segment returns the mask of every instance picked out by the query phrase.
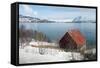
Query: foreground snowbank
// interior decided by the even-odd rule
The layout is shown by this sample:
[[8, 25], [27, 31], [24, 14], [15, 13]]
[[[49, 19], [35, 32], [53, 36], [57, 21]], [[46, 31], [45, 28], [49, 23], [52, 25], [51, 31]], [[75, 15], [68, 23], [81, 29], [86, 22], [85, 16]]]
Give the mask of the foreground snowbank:
[[45, 48], [45, 52], [42, 56], [39, 52], [39, 48], [28, 46], [27, 46], [23, 49], [20, 48], [19, 51], [19, 61], [20, 65], [22, 63], [35, 63], [48, 62], [55, 62], [59, 61], [57, 62], [62, 61], [70, 61], [74, 59], [75, 60], [83, 60], [84, 57], [79, 53], [73, 52], [74, 53], [70, 52], [66, 52], [55, 49], [46, 48], [48, 49]]

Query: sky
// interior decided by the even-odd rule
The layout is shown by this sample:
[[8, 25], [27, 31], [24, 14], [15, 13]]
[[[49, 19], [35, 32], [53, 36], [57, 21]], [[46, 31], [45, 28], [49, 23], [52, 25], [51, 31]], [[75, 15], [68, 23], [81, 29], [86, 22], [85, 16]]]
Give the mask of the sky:
[[75, 18], [79, 16], [82, 16], [83, 19], [91, 20], [95, 20], [96, 14], [96, 10], [95, 9], [87, 8], [82, 8], [68, 7], [63, 7], [49, 6], [32, 5], [20, 4], [19, 7], [19, 14], [21, 15], [35, 17], [42, 19], [58, 20], [70, 20]]

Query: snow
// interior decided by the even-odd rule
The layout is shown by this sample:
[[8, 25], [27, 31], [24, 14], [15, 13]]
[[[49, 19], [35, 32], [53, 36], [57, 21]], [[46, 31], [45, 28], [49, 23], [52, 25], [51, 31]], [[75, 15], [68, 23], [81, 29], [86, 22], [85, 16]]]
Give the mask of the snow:
[[51, 43], [42, 41], [32, 41], [28, 44], [31, 45], [40, 46], [41, 44], [45, 46], [59, 46], [55, 43]]
[[72, 22], [74, 20], [72, 19], [56, 19], [58, 20], [54, 19], [49, 20], [51, 21], [62, 22]]
[[39, 52], [39, 48], [37, 47], [26, 46], [23, 48], [19, 48], [19, 62], [20, 64], [27, 63], [38, 63], [49, 62], [53, 62], [66, 61], [71, 61], [74, 57], [74, 60], [83, 60], [84, 57], [79, 53], [75, 52], [66, 52], [62, 50], [55, 49], [45, 48], [44, 51], [45, 51], [43, 55], [42, 56]]
[[87, 54], [94, 54], [92, 55], [96, 54], [96, 48], [91, 48], [93, 49], [89, 49], [84, 52]]

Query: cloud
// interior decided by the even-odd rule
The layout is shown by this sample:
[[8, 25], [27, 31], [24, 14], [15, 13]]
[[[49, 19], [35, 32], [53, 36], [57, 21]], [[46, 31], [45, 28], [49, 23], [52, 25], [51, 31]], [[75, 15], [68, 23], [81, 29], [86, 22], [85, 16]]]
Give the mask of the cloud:
[[77, 16], [76, 13], [76, 12], [71, 13], [73, 12], [56, 12], [52, 13], [52, 14], [47, 16], [48, 19], [70, 19], [75, 17], [73, 16]]
[[21, 5], [21, 8], [20, 9], [24, 11], [20, 13], [24, 14], [26, 16], [32, 16], [33, 17], [38, 15], [38, 12], [37, 11], [32, 9], [33, 8], [28, 5]]

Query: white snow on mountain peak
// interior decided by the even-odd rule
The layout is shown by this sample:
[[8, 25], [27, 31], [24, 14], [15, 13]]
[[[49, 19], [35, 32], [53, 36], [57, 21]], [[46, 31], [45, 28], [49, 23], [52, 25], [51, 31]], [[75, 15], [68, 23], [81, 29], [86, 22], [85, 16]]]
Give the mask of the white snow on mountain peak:
[[51, 19], [51, 21], [60, 22], [72, 22], [73, 19]]

